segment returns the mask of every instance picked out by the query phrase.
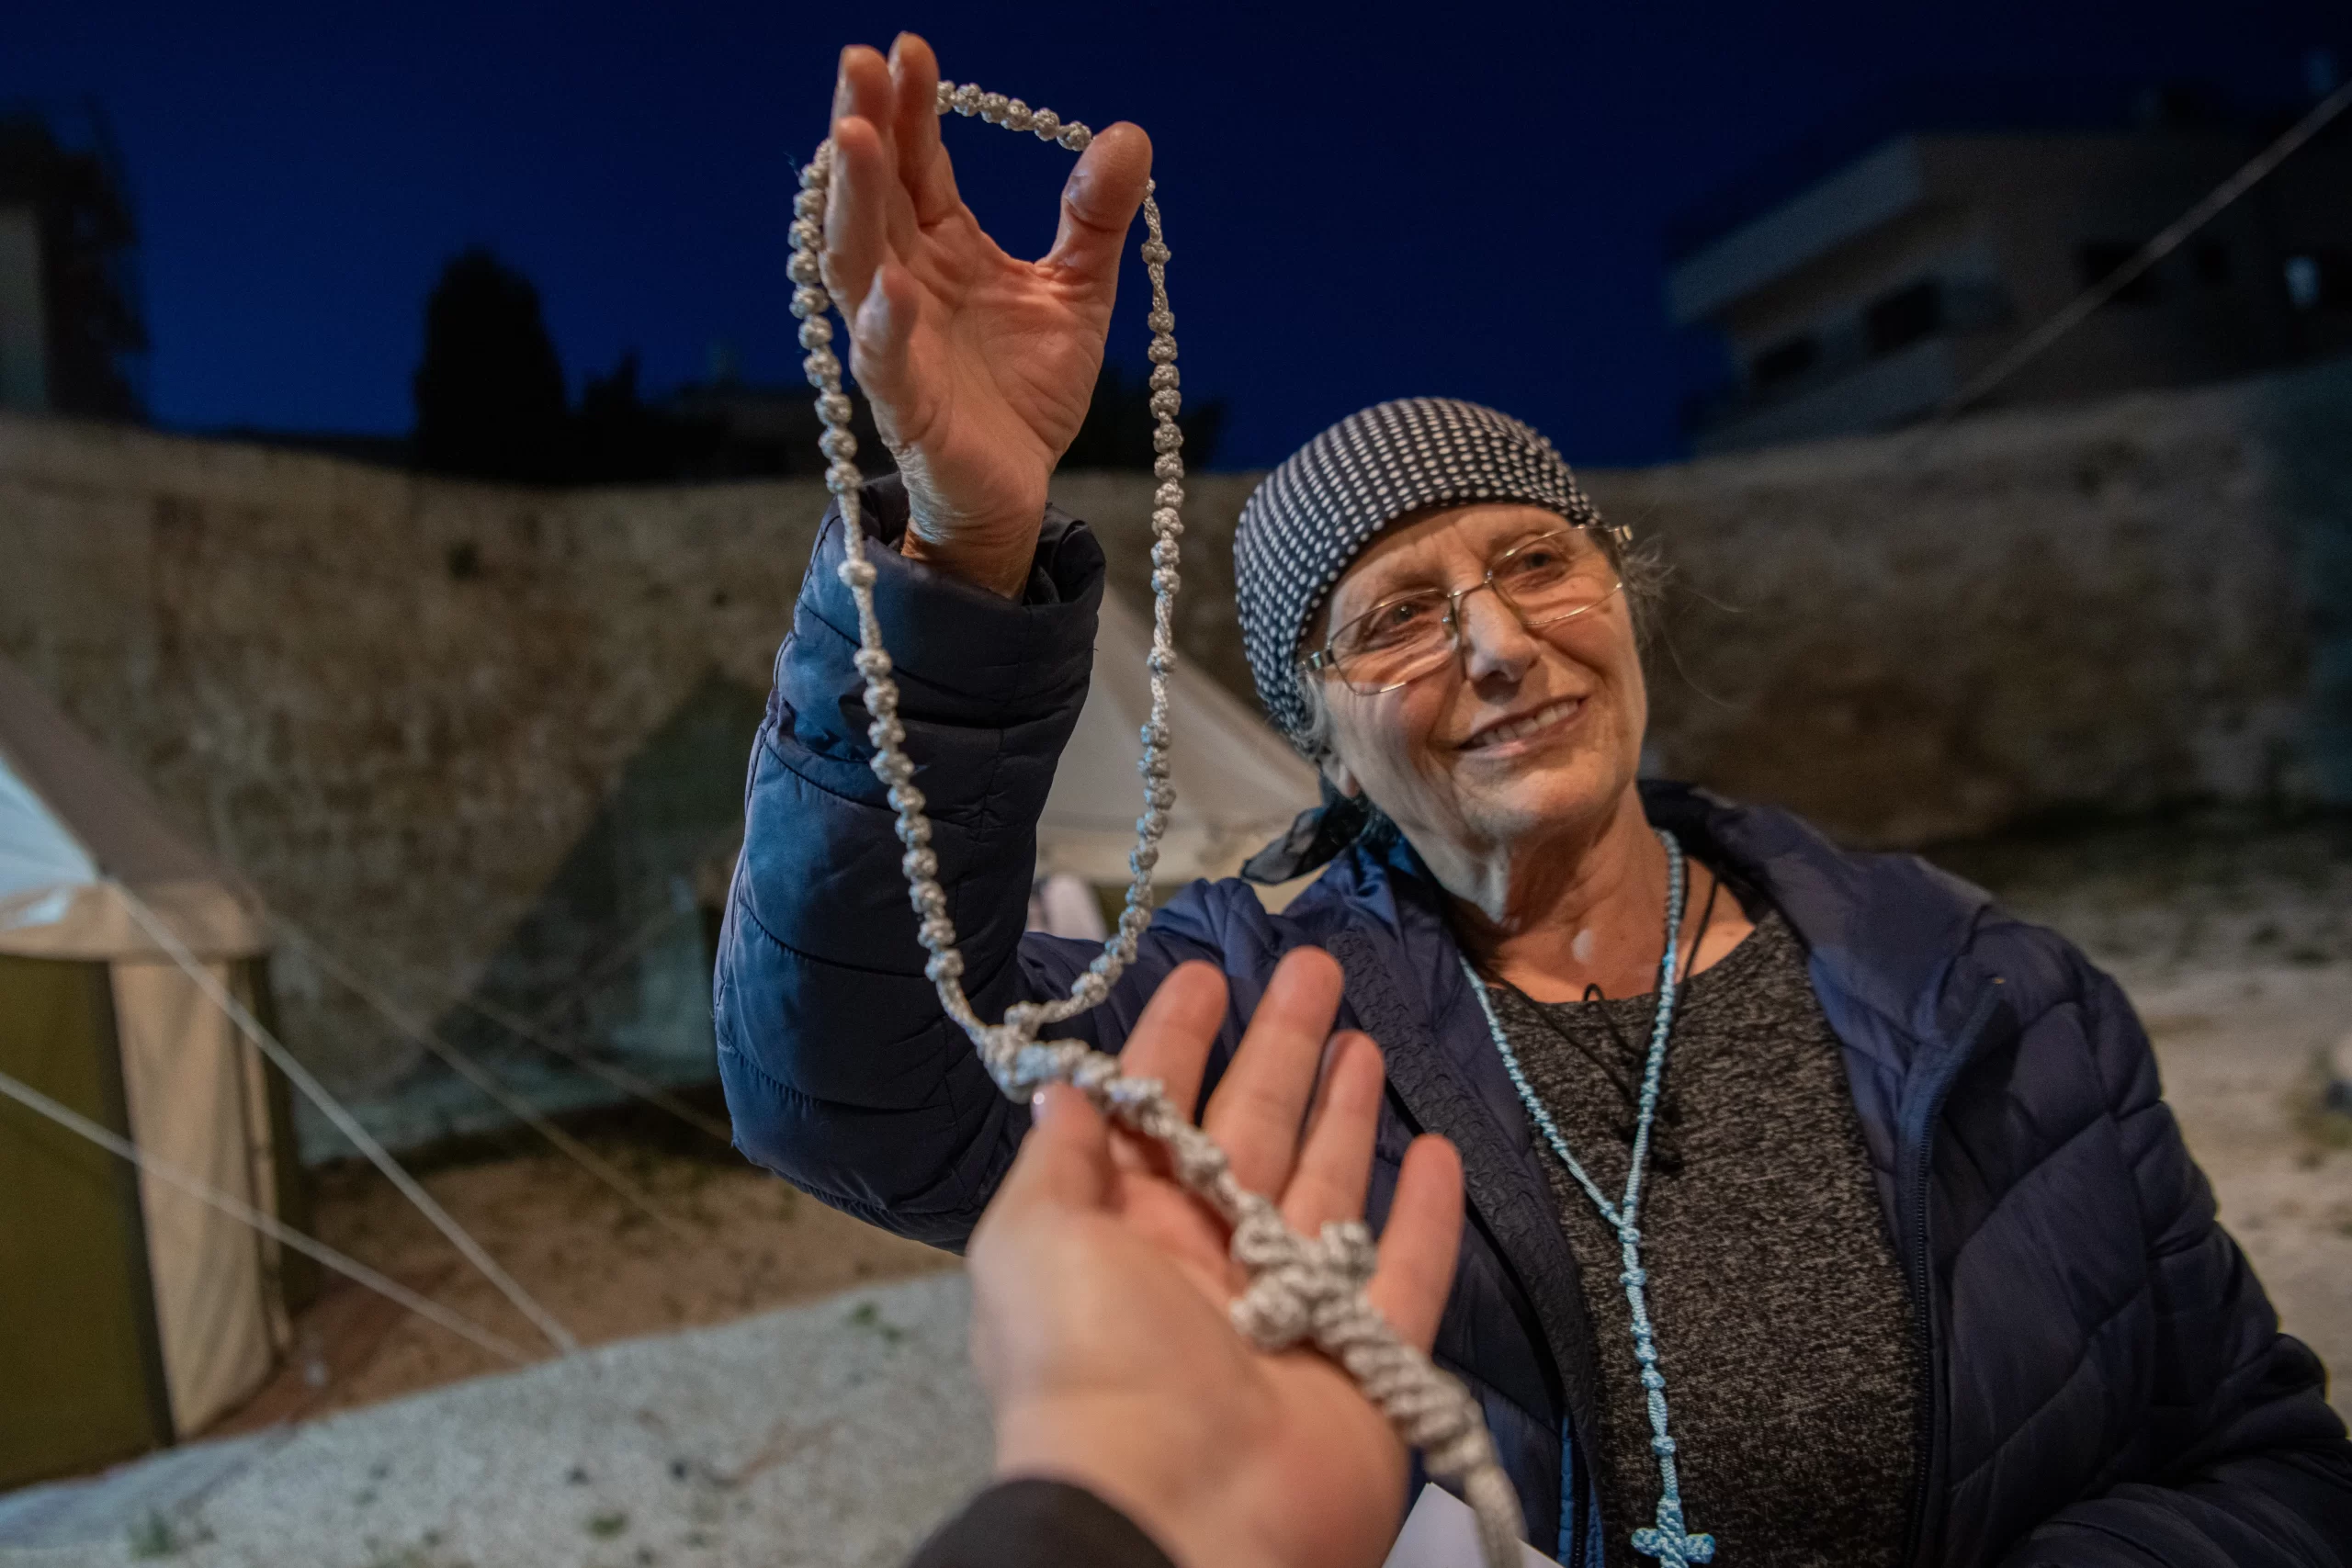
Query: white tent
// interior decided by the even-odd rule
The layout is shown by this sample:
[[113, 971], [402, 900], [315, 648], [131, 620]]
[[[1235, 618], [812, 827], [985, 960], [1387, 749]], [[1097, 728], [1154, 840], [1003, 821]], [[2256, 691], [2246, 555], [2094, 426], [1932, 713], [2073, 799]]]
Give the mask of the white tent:
[[[1170, 755], [1176, 799], [1154, 880], [1164, 886], [1233, 875], [1246, 858], [1289, 827], [1295, 815], [1318, 798], [1316, 773], [1257, 714], [1207, 676], [1181, 660], [1170, 679]], [[1107, 591], [1102, 602], [1090, 694], [1056, 774], [1038, 829], [1037, 877], [1069, 874], [1098, 885], [1125, 885], [1143, 799], [1136, 766], [1141, 753], [1140, 731], [1148, 715], [1149, 620]]]
[[[130, 774], [66, 720], [22, 671], [0, 659], [0, 1069], [128, 1137], [150, 1156], [273, 1214], [295, 1162], [268, 1076], [228, 1018], [139, 925], [119, 888], [141, 900], [224, 988], [266, 1010], [265, 927], [260, 901], [239, 877], [180, 839]], [[0, 1108], [0, 1382], [28, 1394], [0, 1414], [0, 1483], [74, 1468], [197, 1431], [252, 1393], [286, 1341], [286, 1308], [275, 1244], [184, 1191], [121, 1166], [7, 1104]]]

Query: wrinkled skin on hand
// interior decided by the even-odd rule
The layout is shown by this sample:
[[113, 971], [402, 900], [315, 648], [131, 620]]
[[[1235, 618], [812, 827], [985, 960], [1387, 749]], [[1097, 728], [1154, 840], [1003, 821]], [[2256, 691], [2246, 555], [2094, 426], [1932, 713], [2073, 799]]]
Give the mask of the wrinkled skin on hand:
[[1125, 122], [1100, 131], [1074, 167], [1062, 194], [1059, 230], [1046, 256], [1033, 263], [1011, 257], [990, 239], [959, 195], [935, 110], [938, 63], [923, 39], [902, 33], [886, 57], [862, 45], [843, 51], [831, 129], [835, 155], [821, 258], [826, 283], [850, 323], [850, 365], [908, 486], [912, 515], [905, 553], [1012, 597], [1025, 582], [1054, 467], [1077, 434], [1100, 370], [1125, 237], [1145, 195], [1152, 152], [1143, 130]]

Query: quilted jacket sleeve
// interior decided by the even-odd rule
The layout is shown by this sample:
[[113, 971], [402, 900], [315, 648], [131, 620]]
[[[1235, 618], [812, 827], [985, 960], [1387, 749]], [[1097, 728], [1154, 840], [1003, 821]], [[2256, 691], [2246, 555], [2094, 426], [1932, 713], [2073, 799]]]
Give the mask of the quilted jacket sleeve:
[[2112, 981], [2083, 965], [2087, 1020], [2111, 1100], [2132, 1159], [2159, 1302], [2155, 1407], [2148, 1415], [2166, 1460], [2157, 1475], [2068, 1507], [2035, 1529], [2006, 1560], [2007, 1568], [2343, 1568], [2352, 1565], [2352, 1443], [2324, 1400], [2325, 1372], [2307, 1347], [2279, 1332], [2277, 1315], [2242, 1253], [2219, 1223], [2211, 1193], [2160, 1093], [2154, 1054], [2128, 1001]]
[[[1027, 1112], [1001, 1095], [924, 976], [886, 788], [870, 770], [852, 598], [835, 575], [843, 555], [838, 512], [827, 517], [775, 667], [775, 682], [750, 766], [744, 837], [720, 938], [714, 1000], [719, 1066], [740, 1149], [829, 1203], [933, 1245], [960, 1247], [1027, 1125]], [[876, 607], [901, 694], [901, 716], [934, 830], [933, 846], [967, 966], [963, 982], [980, 1014], [994, 1019], [1013, 1000], [1061, 993], [1093, 953], [1094, 946], [1024, 934], [1038, 817], [1087, 692], [1104, 563], [1085, 525], [1049, 512], [1027, 592], [1017, 604], [922, 568], [891, 547], [906, 521], [903, 491], [887, 479], [865, 489]], [[1080, 1025], [1102, 1048], [1116, 1049], [1142, 999], [1174, 964], [1201, 953], [1163, 919], [1113, 999]]]

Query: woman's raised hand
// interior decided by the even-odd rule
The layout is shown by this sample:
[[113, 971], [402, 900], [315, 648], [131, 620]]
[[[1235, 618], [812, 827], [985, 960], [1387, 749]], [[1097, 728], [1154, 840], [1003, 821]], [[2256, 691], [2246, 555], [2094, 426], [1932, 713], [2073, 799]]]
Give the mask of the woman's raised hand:
[[824, 278], [850, 323], [850, 365], [908, 487], [912, 516], [903, 553], [1013, 597], [1026, 581], [1054, 467], [1078, 432], [1100, 369], [1125, 236], [1146, 192], [1151, 146], [1141, 129], [1124, 122], [1101, 130], [1080, 158], [1062, 193], [1059, 228], [1049, 254], [1034, 264], [1009, 256], [988, 236], [959, 196], [935, 111], [938, 63], [922, 39], [901, 33], [887, 58], [862, 45], [843, 51], [831, 129], [835, 155], [825, 228]]

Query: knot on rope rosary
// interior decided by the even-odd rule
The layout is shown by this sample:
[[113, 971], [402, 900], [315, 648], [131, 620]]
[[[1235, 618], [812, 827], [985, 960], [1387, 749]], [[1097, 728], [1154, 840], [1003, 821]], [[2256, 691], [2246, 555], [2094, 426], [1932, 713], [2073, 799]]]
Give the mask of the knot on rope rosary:
[[[1487, 1568], [1515, 1568], [1522, 1526], [1515, 1492], [1498, 1464], [1479, 1407], [1462, 1386], [1398, 1337], [1364, 1294], [1377, 1257], [1371, 1232], [1359, 1222], [1328, 1225], [1313, 1239], [1295, 1233], [1270, 1201], [1239, 1186], [1221, 1148], [1172, 1105], [1158, 1081], [1124, 1076], [1117, 1059], [1075, 1042], [1040, 1040], [1040, 1031], [1099, 1005], [1129, 962], [1152, 915], [1151, 879], [1175, 794], [1170, 778], [1167, 677], [1175, 666], [1172, 626], [1183, 493], [1177, 349], [1164, 277], [1169, 256], [1153, 184], [1146, 184], [1142, 255], [1150, 282], [1149, 407], [1155, 422], [1149, 715], [1141, 731], [1143, 804], [1122, 915], [1103, 948], [1061, 998], [1015, 1003], [997, 1024], [979, 1019], [961, 984], [964, 966], [911, 759], [873, 594], [876, 570], [866, 558], [850, 399], [843, 392], [820, 256], [834, 148], [828, 139], [800, 173], [788, 268], [807, 378], [816, 389], [828, 488], [839, 503], [844, 558], [837, 572], [854, 602], [873, 771], [887, 786], [926, 969], [946, 1014], [969, 1034], [992, 1077], [1007, 1096], [1023, 1101], [1050, 1082], [1072, 1084], [1118, 1123], [1167, 1145], [1177, 1178], [1232, 1229], [1231, 1253], [1251, 1281], [1229, 1311], [1238, 1331], [1269, 1352], [1310, 1343], [1346, 1369], [1435, 1475], [1457, 1483], [1476, 1513]], [[940, 82], [935, 107], [1082, 152], [1093, 139], [1088, 126], [971, 85]]]

